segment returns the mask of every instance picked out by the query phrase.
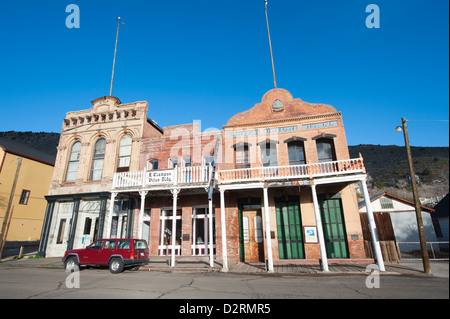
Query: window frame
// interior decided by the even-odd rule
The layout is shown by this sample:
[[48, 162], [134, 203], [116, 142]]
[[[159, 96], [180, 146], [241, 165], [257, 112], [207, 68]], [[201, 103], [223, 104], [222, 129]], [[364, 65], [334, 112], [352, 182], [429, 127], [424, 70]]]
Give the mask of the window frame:
[[[131, 158], [133, 141], [132, 137], [128, 134], [124, 134], [121, 138], [119, 142], [119, 145], [117, 157], [117, 167], [116, 172], [127, 172], [130, 170]], [[125, 162], [128, 157], [128, 166], [121, 166], [121, 160], [125, 160]], [[129, 148], [129, 152], [125, 154], [121, 154], [122, 150], [127, 148], [128, 147]], [[124, 144], [125, 139], [129, 139], [129, 144], [124, 145], [123, 142]]]
[[21, 195], [19, 200], [19, 204], [22, 205], [28, 205], [29, 197], [30, 199], [31, 190], [26, 189], [22, 189]]
[[235, 168], [238, 169], [244, 169], [249, 168], [251, 167], [250, 148], [251, 144], [247, 143], [239, 143], [234, 145], [233, 144], [234, 151], [235, 149], [234, 156]]
[[[316, 147], [318, 159], [318, 162], [321, 163], [336, 161], [337, 160], [334, 141], [332, 138], [324, 137], [325, 138], [320, 138], [316, 139]], [[319, 150], [319, 145], [330, 145], [329, 151], [330, 149], [331, 154], [326, 154], [332, 156], [324, 157], [320, 158], [320, 152], [325, 152], [326, 150], [325, 149]]]
[[278, 166], [278, 153], [277, 146], [278, 142], [276, 141], [271, 141], [270, 140], [259, 143], [261, 154], [261, 162], [263, 165], [263, 167], [274, 167]]
[[[295, 140], [287, 143], [289, 165], [292, 166], [301, 165], [305, 165], [306, 163], [305, 145], [303, 141], [299, 140]], [[291, 159], [297, 154], [303, 155], [298, 157], [301, 159], [293, 159]], [[293, 150], [294, 146], [296, 148], [300, 148], [300, 150], [297, 149]], [[301, 158], [303, 157], [303, 161]]]
[[[90, 181], [101, 181], [103, 176], [103, 172], [105, 156], [106, 152], [106, 139], [103, 137], [99, 137], [95, 142], [92, 156], [92, 160], [90, 176]], [[103, 152], [101, 148], [99, 148], [99, 150], [100, 151], [97, 155], [97, 144], [103, 140], [104, 141], [104, 145]], [[101, 169], [95, 169], [95, 166], [98, 161], [99, 164], [101, 160]], [[94, 180], [94, 177], [94, 172], [100, 172], [100, 176], [98, 179], [96, 176]], [[95, 157], [98, 156], [97, 158]]]
[[[77, 140], [76, 139], [71, 146], [68, 158], [66, 169], [65, 180], [63, 180], [67, 183], [73, 183], [77, 180], [76, 179], [78, 173], [80, 157], [81, 155], [82, 145], [81, 141]], [[75, 160], [71, 159], [73, 155], [77, 154], [74, 150], [75, 145], [79, 145], [79, 150]], [[69, 169], [73, 166], [70, 164], [76, 165], [76, 170], [71, 170]], [[69, 180], [69, 174], [74, 174], [74, 178]]]
[[[147, 170], [149, 171], [158, 170], [159, 168], [159, 160], [154, 158], [152, 158], [147, 160]], [[155, 162], [156, 164], [156, 169], [155, 166]]]

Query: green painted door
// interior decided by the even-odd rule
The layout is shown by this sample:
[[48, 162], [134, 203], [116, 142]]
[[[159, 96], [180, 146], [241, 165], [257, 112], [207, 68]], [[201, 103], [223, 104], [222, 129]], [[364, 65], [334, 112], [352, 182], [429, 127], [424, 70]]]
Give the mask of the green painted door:
[[288, 201], [275, 198], [277, 225], [279, 256], [280, 259], [304, 259], [304, 250], [302, 234], [302, 228], [300, 216], [300, 212], [298, 199], [289, 198]]
[[342, 205], [340, 199], [319, 199], [319, 204], [321, 213], [326, 249], [328, 258], [349, 258], [348, 248], [345, 227], [343, 217]]

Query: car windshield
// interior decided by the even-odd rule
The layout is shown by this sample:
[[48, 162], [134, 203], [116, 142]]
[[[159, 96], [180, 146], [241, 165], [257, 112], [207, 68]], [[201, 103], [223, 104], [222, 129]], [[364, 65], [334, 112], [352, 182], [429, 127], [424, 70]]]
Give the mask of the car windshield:
[[147, 249], [148, 247], [146, 241], [142, 240], [136, 240], [135, 243], [135, 249]]

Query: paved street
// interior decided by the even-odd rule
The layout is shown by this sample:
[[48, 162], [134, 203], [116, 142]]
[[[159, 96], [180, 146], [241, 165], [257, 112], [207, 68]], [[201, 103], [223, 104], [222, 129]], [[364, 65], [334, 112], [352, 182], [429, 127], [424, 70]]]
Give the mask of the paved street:
[[12, 267], [3, 265], [0, 269], [0, 298], [38, 299], [113, 298], [183, 299], [185, 301], [195, 299], [286, 299], [309, 298], [403, 298], [409, 299], [420, 298], [430, 298], [434, 299], [449, 298], [449, 278], [420, 275], [380, 275], [379, 280], [379, 288], [366, 288], [367, 274], [309, 274], [305, 275], [261, 274], [243, 274], [212, 272], [186, 272], [126, 271], [118, 275], [113, 275], [106, 269], [85, 269], [79, 272], [79, 288], [67, 288], [66, 279], [70, 287], [75, 285], [76, 280], [61, 269], [20, 267]]

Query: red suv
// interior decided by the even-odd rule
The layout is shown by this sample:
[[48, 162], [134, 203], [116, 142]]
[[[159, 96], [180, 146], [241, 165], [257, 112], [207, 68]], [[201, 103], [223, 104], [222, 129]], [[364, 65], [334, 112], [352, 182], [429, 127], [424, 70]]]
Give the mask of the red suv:
[[95, 241], [90, 245], [84, 249], [78, 249], [66, 251], [62, 260], [65, 266], [66, 272], [71, 272], [81, 265], [108, 266], [112, 274], [113, 273], [121, 273], [126, 267], [136, 271], [140, 266], [148, 263], [149, 259], [149, 252], [147, 243], [145, 240], [135, 239], [100, 239]]

